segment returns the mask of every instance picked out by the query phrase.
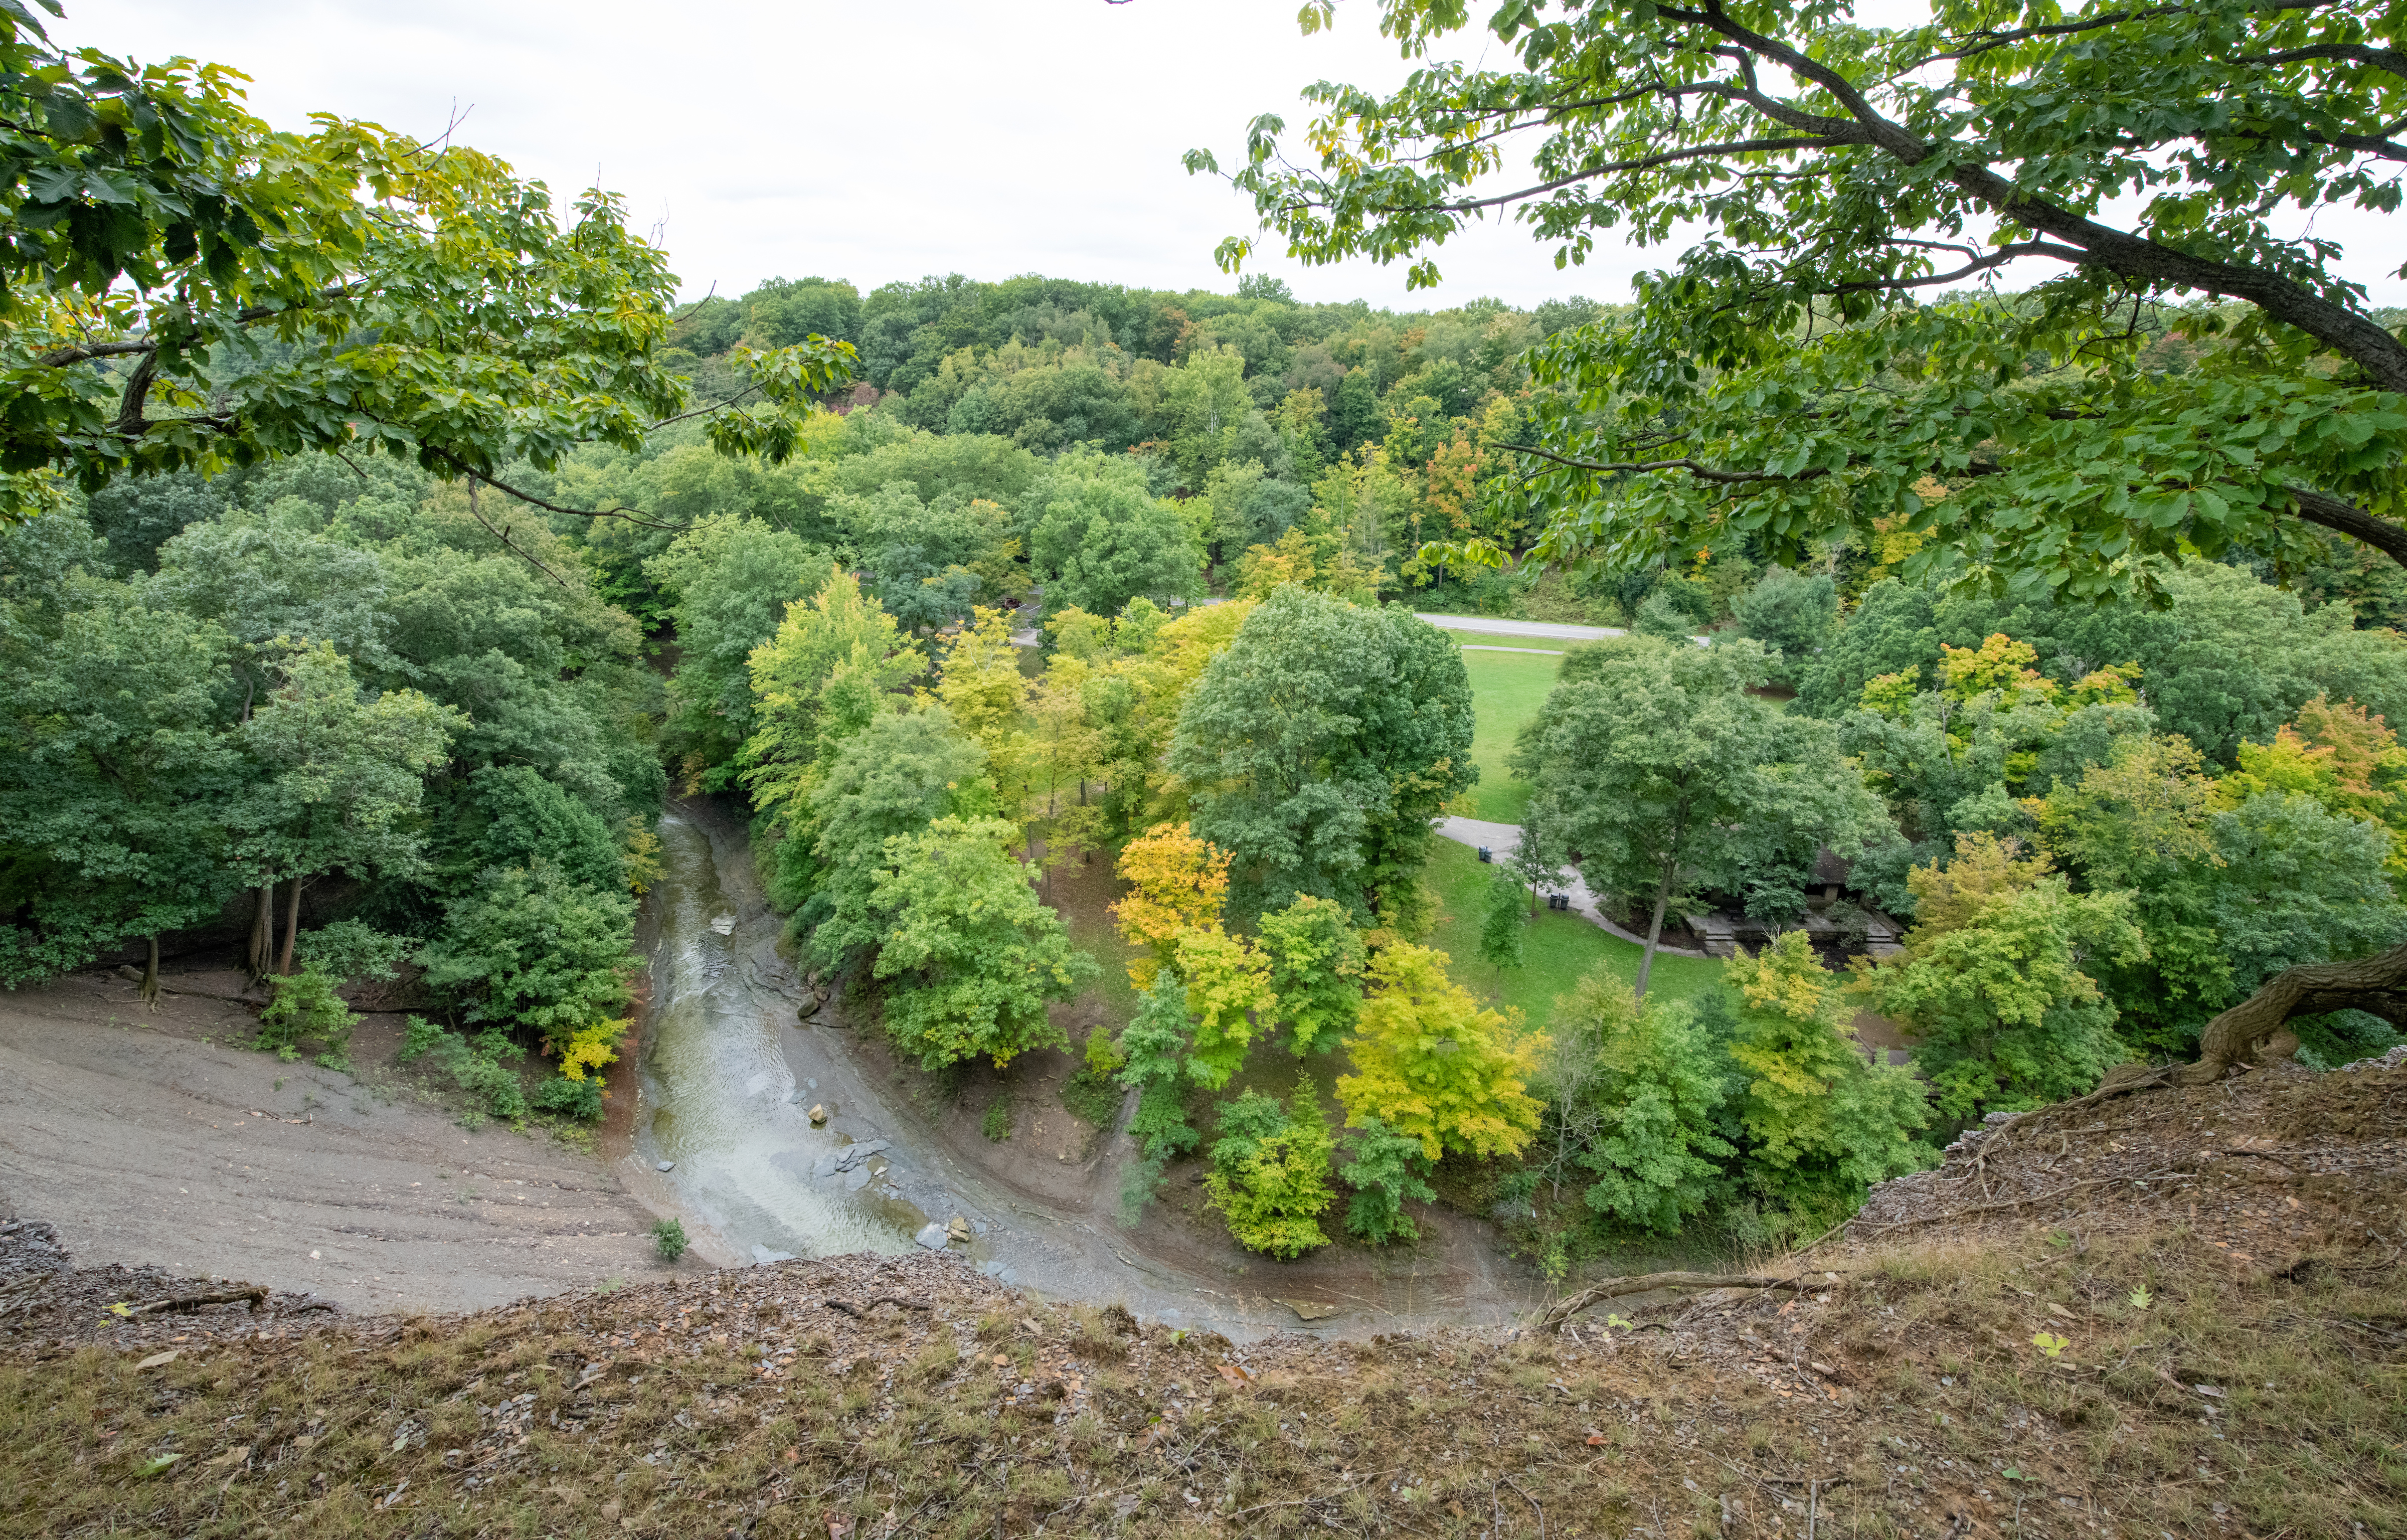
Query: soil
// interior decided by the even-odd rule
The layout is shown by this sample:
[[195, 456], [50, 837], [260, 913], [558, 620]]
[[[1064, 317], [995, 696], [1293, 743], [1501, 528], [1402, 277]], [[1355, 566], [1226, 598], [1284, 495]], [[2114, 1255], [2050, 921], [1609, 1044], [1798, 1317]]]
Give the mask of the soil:
[[1970, 1130], [1950, 1147], [1942, 1166], [1878, 1185], [1833, 1246], [1869, 1247], [1913, 1230], [1941, 1226], [1958, 1239], [2039, 1227], [2069, 1235], [2136, 1231], [2176, 1222], [2237, 1268], [2277, 1271], [2334, 1246], [2359, 1247], [2381, 1235], [2395, 1256], [2407, 1224], [2407, 1067], [2380, 1063], [2328, 1074], [2284, 1062], [2200, 1087], [2151, 1089], [2126, 1095], [2085, 1098], [2025, 1116], [2010, 1125]]
[[78, 974], [0, 996], [0, 1212], [46, 1219], [83, 1265], [156, 1266], [181, 1275], [240, 1279], [365, 1311], [474, 1309], [533, 1294], [666, 1275], [648, 1233], [655, 1214], [630, 1195], [604, 1156], [537, 1132], [461, 1127], [454, 1108], [390, 1065], [402, 1031], [399, 1016], [366, 1016], [349, 1045], [356, 1076], [241, 1048], [256, 1024], [238, 973], [206, 969], [166, 974], [158, 1011], [145, 1014], [133, 985], [110, 974]]

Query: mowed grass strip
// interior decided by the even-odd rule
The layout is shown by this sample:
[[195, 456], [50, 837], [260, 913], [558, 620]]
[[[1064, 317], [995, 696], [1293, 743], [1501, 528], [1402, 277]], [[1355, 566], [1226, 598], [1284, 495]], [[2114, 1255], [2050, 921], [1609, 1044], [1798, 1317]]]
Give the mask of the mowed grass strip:
[[[1518, 823], [1532, 793], [1529, 783], [1512, 777], [1507, 763], [1521, 729], [1536, 718], [1555, 680], [1561, 658], [1527, 652], [1479, 650], [1475, 641], [1461, 652], [1474, 694], [1474, 722], [1472, 760], [1480, 769], [1480, 780], [1469, 793], [1477, 808], [1476, 817], [1487, 820]], [[1499, 638], [1492, 645], [1520, 645], [1509, 639]], [[1532, 648], [1550, 644], [1531, 641]]]
[[[1543, 1031], [1550, 1019], [1554, 1001], [1592, 970], [1604, 968], [1626, 985], [1634, 983], [1642, 948], [1607, 934], [1576, 913], [1541, 910], [1528, 921], [1522, 966], [1500, 970], [1480, 959], [1478, 944], [1490, 883], [1499, 867], [1480, 864], [1473, 848], [1441, 838], [1422, 875], [1439, 895], [1443, 912], [1428, 943], [1449, 954], [1454, 979], [1498, 1007], [1521, 1009], [1530, 1026]], [[1659, 952], [1650, 984], [1650, 995], [1688, 999], [1719, 987], [1723, 965], [1718, 960], [1674, 957]]]

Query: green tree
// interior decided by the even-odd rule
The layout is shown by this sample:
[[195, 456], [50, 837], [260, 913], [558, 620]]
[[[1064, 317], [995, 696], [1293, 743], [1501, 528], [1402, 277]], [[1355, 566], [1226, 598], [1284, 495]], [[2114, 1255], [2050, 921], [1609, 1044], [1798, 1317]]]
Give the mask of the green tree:
[[[822, 966], [842, 966], [857, 950], [877, 944], [884, 930], [873, 898], [890, 840], [919, 834], [938, 817], [988, 811], [991, 797], [984, 783], [984, 752], [958, 730], [942, 706], [880, 715], [841, 747], [828, 774], [810, 796], [808, 828], [793, 831], [779, 850], [776, 877], [781, 893], [801, 903], [796, 926], [808, 933], [810, 956]], [[805, 836], [810, 840], [807, 863], [798, 858]]]
[[1528, 908], [1529, 894], [1517, 873], [1508, 867], [1497, 869], [1489, 880], [1479, 941], [1479, 957], [1499, 970], [1522, 966], [1529, 919]]
[[930, 1070], [983, 1054], [1001, 1069], [1024, 1051], [1065, 1046], [1067, 1038], [1047, 1017], [1047, 1002], [1066, 1002], [1100, 969], [1090, 955], [1071, 946], [1060, 918], [1032, 892], [1024, 867], [1007, 852], [1018, 829], [1003, 820], [945, 817], [932, 821], [922, 833], [888, 839], [883, 865], [876, 874], [869, 907], [884, 921], [875, 969], [878, 977], [902, 980], [886, 1003], [886, 1026], [898, 1046]]
[[1833, 1217], [1859, 1207], [1871, 1185], [1929, 1164], [1930, 1151], [1913, 1136], [1932, 1120], [1926, 1095], [1915, 1078], [1902, 1069], [1870, 1062], [1848, 1033], [1852, 1012], [1839, 981], [1823, 967], [1802, 931], [1788, 931], [1755, 955], [1741, 952], [1730, 961], [1725, 977], [1739, 998], [1738, 1025], [1727, 1050], [1745, 1078], [1735, 1105], [1749, 1173], [1757, 1185], [1785, 1205]]
[[[1568, 262], [1624, 221], [1650, 241], [1702, 231], [1672, 269], [1645, 276], [1627, 319], [1555, 333], [1533, 357], [1535, 424], [1523, 463], [1552, 516], [1534, 554], [1635, 570], [1746, 537], [1777, 562], [1801, 563], [1843, 534], [1869, 546], [1887, 522], [1926, 538], [1905, 565], [2072, 597], [2145, 592], [2184, 552], [2304, 548], [2325, 529], [2407, 560], [2399, 511], [2407, 455], [2407, 342], [2374, 320], [2314, 212], [2337, 205], [2387, 211], [2399, 74], [2384, 24], [2351, 7], [2264, 7], [2240, 0], [2158, 9], [2008, 10], [1949, 2], [1906, 26], [1870, 25], [1855, 10], [1503, 7], [1489, 18], [1491, 65], [1439, 58], [1470, 12], [1434, 0], [1382, 0], [1382, 28], [1429, 62], [1389, 94], [1323, 82], [1300, 152], [1275, 117], [1257, 121], [1234, 183], [1301, 261], [1412, 260], [1411, 283], [1437, 281], [1429, 250], [1471, 220], [1511, 206]], [[2015, 261], [2059, 270], [2020, 296], [1977, 288], [1925, 304], [1916, 296], [1976, 280]], [[1535, 168], [1526, 185], [1491, 192], [1487, 178], [1508, 163]], [[1233, 269], [1252, 246], [1232, 238], [1219, 255]]]
[[1827, 574], [1806, 575], [1777, 564], [1766, 570], [1754, 585], [1732, 599], [1731, 613], [1743, 635], [1759, 641], [1779, 656], [1774, 670], [1783, 682], [1794, 684], [1802, 667], [1811, 663], [1837, 624], [1838, 598], [1834, 580]]
[[1031, 546], [1033, 568], [1045, 582], [1047, 608], [1076, 607], [1099, 614], [1116, 614], [1139, 595], [1158, 601], [1198, 597], [1202, 591], [1203, 553], [1175, 505], [1118, 479], [1095, 479], [1074, 484], [1049, 504], [1035, 526]]
[[[618, 200], [591, 191], [563, 217], [545, 188], [473, 149], [393, 135], [375, 125], [319, 115], [308, 133], [278, 133], [245, 110], [237, 71], [180, 59], [146, 66], [87, 50], [55, 52], [30, 8], [0, 9], [0, 144], [11, 171], [0, 182], [0, 223], [7, 227], [6, 394], [16, 405], [0, 435], [1, 506], [10, 518], [51, 502], [60, 472], [93, 492], [119, 475], [248, 464], [313, 448], [350, 448], [408, 458], [441, 476], [493, 479], [516, 462], [548, 469], [583, 441], [640, 450], [648, 428], [692, 409], [691, 385], [660, 357], [676, 283], [662, 252], [627, 231]], [[848, 376], [851, 349], [815, 338], [769, 353], [731, 355], [743, 400], [703, 409], [713, 444], [729, 452], [791, 453], [810, 396]]]
[[1205, 1185], [1212, 1205], [1225, 1215], [1232, 1238], [1245, 1248], [1289, 1261], [1328, 1243], [1317, 1220], [1334, 1200], [1328, 1185], [1332, 1143], [1312, 1078], [1302, 1077], [1287, 1105], [1252, 1090], [1219, 1107], [1220, 1136], [1212, 1147]]
[[1535, 915], [1540, 896], [1548, 890], [1563, 887], [1565, 856], [1549, 824], [1542, 820], [1542, 812], [1534, 806], [1525, 809], [1518, 837], [1508, 860], [1508, 868], [1525, 890], [1530, 914]]
[[1352, 1030], [1361, 1007], [1364, 946], [1339, 904], [1305, 894], [1287, 907], [1263, 914], [1258, 925], [1260, 946], [1270, 958], [1269, 988], [1275, 998], [1277, 1018], [1288, 1027], [1292, 1049], [1300, 1059], [1325, 1042], [1333, 1042]]
[[591, 808], [525, 765], [492, 765], [478, 770], [470, 777], [470, 799], [477, 827], [466, 840], [476, 870], [524, 865], [538, 858], [550, 862], [569, 882], [611, 891], [624, 886], [624, 866], [616, 835]]
[[246, 781], [242, 758], [216, 692], [234, 644], [215, 623], [143, 607], [116, 586], [78, 581], [58, 630], [0, 638], [0, 654], [10, 678], [0, 731], [9, 772], [0, 778], [1, 910], [13, 918], [0, 932], [0, 979], [8, 985], [64, 971], [133, 936], [149, 941], [142, 996], [155, 1001], [159, 933], [209, 920], [237, 886], [225, 812]]
[[876, 601], [864, 595], [851, 572], [833, 572], [810, 599], [789, 604], [774, 635], [751, 652], [747, 663], [755, 701], [755, 731], [743, 749], [743, 779], [763, 809], [789, 808], [796, 812], [844, 742], [887, 707], [886, 696], [924, 670], [924, 657]]
[[1473, 723], [1469, 689], [1459, 653], [1436, 630], [1401, 611], [1363, 609], [1300, 588], [1283, 587], [1246, 616], [1231, 645], [1206, 665], [1179, 711], [1167, 767], [1193, 787], [1196, 832], [1232, 854], [1232, 890], [1242, 913], [1285, 905], [1298, 893], [1339, 899], [1395, 928], [1412, 929], [1427, 913], [1416, 875], [1430, 838], [1429, 820], [1477, 775], [1467, 760]]
[[[1864, 971], [1863, 987], [1873, 1008], [1904, 1023], [1916, 1037], [1913, 1059], [1932, 1086], [1941, 1113], [1958, 1119], [2043, 1105], [2086, 1093], [2129, 1051], [2115, 1030], [2116, 1012], [2085, 967], [2133, 965], [2147, 954], [2127, 894], [2072, 894], [2062, 877], [2027, 869], [1953, 906], [1945, 917], [1929, 917], [1908, 935], [1905, 954]], [[1916, 875], [1928, 891], [1938, 873], [1928, 867]]]
[[1341, 1177], [1352, 1192], [1344, 1221], [1348, 1232], [1376, 1246], [1418, 1239], [1419, 1228], [1403, 1207], [1406, 1202], [1434, 1203], [1439, 1196], [1428, 1181], [1431, 1163], [1418, 1140], [1394, 1132], [1374, 1115], [1359, 1119], [1346, 1142], [1348, 1158]]
[[1714, 892], [1739, 894], [1751, 912], [1795, 912], [1818, 848], [1859, 851], [1885, 820], [1859, 773], [1841, 757], [1836, 732], [1827, 724], [1791, 715], [1748, 692], [1765, 677], [1765, 654], [1751, 641], [1697, 648], [1632, 639], [1597, 644], [1567, 657], [1559, 682], [1512, 758], [1514, 771], [1535, 784], [1538, 818], [1580, 856], [1589, 888], [1626, 898], [1649, 918], [1636, 987], [1643, 998], [1667, 909]]
[[1185, 1085], [1190, 1025], [1185, 1006], [1186, 986], [1174, 968], [1163, 968], [1141, 994], [1138, 1011], [1121, 1035], [1119, 1046], [1127, 1060], [1119, 1077], [1123, 1085], [1139, 1092], [1138, 1106], [1128, 1132], [1156, 1165], [1193, 1147], [1199, 1136], [1185, 1117]]
[[1716, 1130], [1716, 1115], [1726, 1095], [1721, 1057], [1687, 1001], [1643, 1001], [1606, 970], [1587, 975], [1559, 1005], [1552, 1025], [1547, 1115], [1555, 1146], [1541, 1170], [1560, 1188], [1566, 1180], [1581, 1187], [1584, 1205], [1599, 1218], [1668, 1235], [1727, 1194], [1721, 1162], [1734, 1148]]
[[277, 971], [290, 973], [303, 888], [308, 879], [339, 868], [356, 875], [409, 876], [420, 868], [424, 840], [418, 818], [425, 774], [442, 763], [451, 736], [468, 724], [463, 715], [411, 690], [395, 690], [367, 700], [353, 677], [350, 664], [328, 644], [288, 644], [277, 649], [271, 691], [236, 732], [254, 777], [230, 809], [237, 860], [262, 887], [291, 881], [290, 907]]
[[447, 905], [443, 931], [420, 954], [425, 986], [460, 1003], [464, 1019], [506, 1031], [532, 1030], [548, 1053], [561, 1054], [580, 1033], [620, 1014], [640, 964], [630, 947], [634, 903], [622, 892], [581, 886], [539, 856], [525, 866], [488, 869], [469, 891]]
[[1400, 941], [1379, 950], [1368, 965], [1369, 991], [1346, 1052], [1357, 1073], [1339, 1078], [1336, 1089], [1351, 1126], [1374, 1116], [1396, 1133], [1416, 1138], [1431, 1161], [1449, 1149], [1484, 1158], [1518, 1153], [1538, 1125], [1541, 1107], [1524, 1090], [1545, 1039], [1517, 1034], [1501, 1014], [1479, 1006], [1470, 994], [1447, 977], [1444, 953]]
[[755, 650], [772, 640], [790, 606], [823, 590], [833, 575], [830, 556], [789, 533], [748, 517], [708, 519], [677, 537], [663, 553], [644, 563], [647, 573], [673, 600], [679, 658], [669, 685], [673, 708], [663, 732], [670, 747], [684, 757], [686, 777], [704, 791], [721, 791], [738, 775], [737, 753], [758, 726], [755, 689], [748, 663]]

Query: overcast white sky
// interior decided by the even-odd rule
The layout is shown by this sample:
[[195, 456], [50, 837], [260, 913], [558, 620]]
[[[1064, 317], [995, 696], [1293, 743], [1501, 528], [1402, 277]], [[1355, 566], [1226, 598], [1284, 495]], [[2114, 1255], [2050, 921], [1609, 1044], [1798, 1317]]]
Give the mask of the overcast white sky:
[[[751, 0], [677, 7], [592, 0], [69, 0], [53, 38], [151, 61], [175, 53], [233, 64], [253, 77], [252, 108], [281, 127], [321, 109], [424, 135], [441, 130], [455, 102], [471, 112], [459, 136], [548, 181], [563, 200], [596, 179], [624, 194], [639, 228], [663, 219], [666, 243], [689, 296], [740, 293], [766, 277], [841, 276], [862, 287], [955, 271], [989, 280], [1026, 272], [1175, 290], [1232, 287], [1210, 258], [1220, 236], [1253, 233], [1249, 207], [1217, 178], [1187, 177], [1178, 156], [1201, 145], [1239, 164], [1246, 123], [1263, 110], [1305, 121], [1296, 91], [1317, 78], [1389, 88], [1405, 72], [1367, 4], [1341, 5], [1335, 32], [1300, 37], [1292, 0], [922, 0], [912, 7]], [[1446, 281], [1433, 293], [1407, 294], [1402, 269], [1360, 263], [1307, 270], [1269, 250], [1247, 265], [1287, 278], [1301, 297], [1419, 309], [1492, 294], [1521, 307], [1573, 293], [1621, 301], [1632, 272], [1668, 263], [1670, 253], [1602, 247], [1585, 267], [1561, 271], [1520, 225], [1488, 223], [1436, 253]], [[2396, 238], [2375, 221], [2325, 216], [2323, 227], [2349, 241], [2355, 275], [2381, 304], [2407, 304], [2407, 283], [2374, 279], [2375, 257]]]

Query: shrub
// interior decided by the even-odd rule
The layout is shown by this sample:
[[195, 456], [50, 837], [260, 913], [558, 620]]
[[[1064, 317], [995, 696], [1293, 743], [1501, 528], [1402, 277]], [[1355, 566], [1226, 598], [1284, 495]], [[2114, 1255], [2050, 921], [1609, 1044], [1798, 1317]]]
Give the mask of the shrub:
[[275, 978], [273, 1001], [262, 1011], [255, 1046], [282, 1052], [296, 1049], [302, 1042], [315, 1037], [325, 1045], [319, 1061], [329, 1068], [345, 1068], [348, 1039], [358, 1020], [336, 993], [337, 980], [313, 965], [297, 974]]
[[639, 966], [629, 951], [634, 904], [622, 892], [582, 886], [540, 857], [528, 866], [487, 870], [469, 892], [449, 904], [443, 934], [421, 953], [427, 985], [462, 1001], [467, 1020], [534, 1030], [553, 1051], [565, 1047], [588, 1025], [608, 1018], [628, 1000], [628, 984]]
[[1087, 1042], [1084, 1066], [1066, 1082], [1061, 1095], [1066, 1108], [1084, 1120], [1099, 1128], [1107, 1128], [1116, 1115], [1123, 1094], [1116, 1079], [1127, 1063], [1107, 1028], [1097, 1027]]
[[388, 980], [419, 944], [410, 937], [382, 933], [358, 920], [343, 920], [301, 934], [295, 945], [295, 957], [306, 968], [322, 972], [338, 983], [362, 977]]
[[1327, 1184], [1332, 1143], [1313, 1080], [1301, 1079], [1289, 1105], [1250, 1090], [1221, 1108], [1222, 1136], [1211, 1148], [1212, 1169], [1204, 1178], [1212, 1205], [1224, 1213], [1232, 1237], [1247, 1248], [1288, 1260], [1328, 1243], [1317, 1220], [1333, 1200]]
[[[405, 1041], [399, 1058], [405, 1062], [427, 1055], [473, 1099], [480, 1115], [513, 1119], [525, 1116], [529, 1106], [518, 1074], [504, 1061], [524, 1058], [524, 1051], [500, 1032], [487, 1031], [471, 1040], [413, 1015], [406, 1021]], [[600, 1087], [589, 1080], [594, 1109], [592, 1116], [599, 1117]], [[576, 1083], [556, 1080], [537, 1093], [541, 1098], [553, 1085]]]
[[680, 1219], [670, 1219], [658, 1221], [649, 1232], [662, 1259], [671, 1262], [678, 1261], [689, 1248], [690, 1243]]
[[981, 1133], [990, 1141], [1002, 1142], [1010, 1138], [1012, 1124], [1010, 1105], [1007, 1098], [999, 1097], [988, 1106], [982, 1120]]
[[1431, 1165], [1418, 1140], [1395, 1133], [1374, 1117], [1363, 1119], [1350, 1142], [1350, 1158], [1342, 1177], [1354, 1192], [1344, 1221], [1348, 1232], [1375, 1245], [1418, 1238], [1417, 1225], [1403, 1211], [1403, 1201], [1435, 1202], [1437, 1194], [1427, 1179]]
[[577, 1030], [563, 1048], [559, 1062], [560, 1074], [571, 1082], [585, 1082], [588, 1070], [598, 1070], [616, 1061], [618, 1047], [630, 1024], [628, 1018], [612, 1020], [598, 1020]]
[[533, 1109], [590, 1122], [601, 1120], [604, 1111], [604, 1091], [599, 1080], [561, 1076], [542, 1082], [528, 1100]]

